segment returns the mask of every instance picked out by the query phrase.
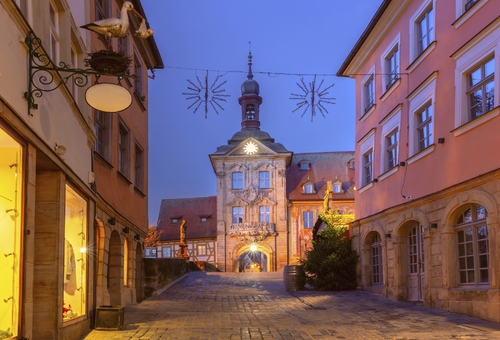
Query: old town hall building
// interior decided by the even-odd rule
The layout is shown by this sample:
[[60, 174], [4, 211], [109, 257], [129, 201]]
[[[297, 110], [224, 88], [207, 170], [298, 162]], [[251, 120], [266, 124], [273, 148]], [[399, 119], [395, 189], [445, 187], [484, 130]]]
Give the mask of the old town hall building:
[[[339, 152], [293, 153], [277, 142], [266, 132], [260, 129], [260, 107], [262, 99], [259, 94], [259, 83], [253, 79], [251, 54], [247, 79], [242, 83], [239, 101], [241, 108], [241, 129], [231, 137], [226, 145], [219, 146], [214, 153], [209, 155], [214, 172], [217, 177], [215, 197], [162, 200], [157, 228], [162, 231], [160, 246], [155, 249], [158, 257], [176, 256], [178, 252], [179, 224], [183, 218], [187, 221], [188, 254], [193, 262], [206, 261], [223, 271], [278, 271], [288, 264], [297, 262], [311, 245], [312, 228], [324, 209], [325, 195], [328, 206], [353, 219], [354, 205], [353, 193], [354, 185], [354, 152]], [[212, 233], [201, 232], [201, 228]]]

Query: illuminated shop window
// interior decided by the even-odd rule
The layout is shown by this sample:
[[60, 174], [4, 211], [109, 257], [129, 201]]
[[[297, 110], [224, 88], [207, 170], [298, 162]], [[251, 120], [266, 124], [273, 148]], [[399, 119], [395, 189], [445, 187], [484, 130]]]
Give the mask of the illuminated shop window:
[[81, 316], [86, 314], [87, 284], [87, 201], [76, 192], [70, 186], [66, 185], [65, 233], [64, 252], [64, 271], [63, 278], [64, 282], [63, 311], [63, 321], [67, 321]]
[[21, 253], [21, 216], [23, 215], [22, 206], [23, 171], [22, 167], [23, 151], [22, 146], [0, 127], [0, 227], [1, 231], [0, 244], [0, 291], [1, 295], [0, 306], [0, 338], [15, 338], [18, 334], [20, 299], [20, 293]]

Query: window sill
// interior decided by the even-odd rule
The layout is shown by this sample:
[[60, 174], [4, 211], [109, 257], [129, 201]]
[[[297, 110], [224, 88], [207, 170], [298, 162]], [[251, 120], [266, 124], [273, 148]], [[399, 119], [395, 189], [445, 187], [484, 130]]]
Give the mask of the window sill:
[[376, 108], [376, 104], [373, 104], [370, 108], [370, 109], [365, 112], [359, 119], [360, 122], [362, 122], [366, 120], [369, 115], [370, 117], [370, 114], [374, 112]]
[[408, 66], [406, 70], [410, 73], [414, 71], [427, 56], [436, 48], [437, 42], [433, 41], [424, 51], [417, 56], [415, 58], [412, 63]]
[[371, 188], [372, 186], [373, 188], [374, 182], [371, 182], [367, 184], [362, 187], [358, 190], [358, 193], [361, 193]]
[[399, 170], [399, 166], [397, 165], [396, 165], [382, 174], [378, 177], [378, 180], [381, 181], [385, 179], [395, 173]]
[[391, 93], [395, 91], [395, 89], [399, 86], [401, 82], [401, 78], [399, 78], [394, 82], [393, 82], [392, 86], [384, 92], [384, 93], [380, 99], [381, 101], [385, 101], [390, 95]]
[[435, 144], [433, 144], [428, 147], [414, 155], [407, 160], [407, 163], [408, 165], [414, 163], [424, 157], [431, 153], [435, 150]]
[[142, 191], [144, 190], [139, 189], [138, 187], [134, 186], [134, 191], [139, 194], [142, 198], [146, 197], [146, 194]]
[[497, 106], [497, 107], [490, 111], [475, 119], [468, 122], [457, 128], [453, 130], [452, 131], [454, 137], [457, 137], [468, 132], [469, 131], [483, 124], [500, 115], [500, 107]]
[[476, 4], [468, 10], [463, 13], [460, 17], [458, 17], [456, 21], [451, 24], [457, 29], [463, 24], [475, 13], [489, 1], [487, 0], [479, 0]]
[[132, 183], [128, 177], [121, 172], [119, 171], [117, 171], [118, 177], [122, 178], [125, 182], [129, 184], [129, 185], [132, 184]]
[[101, 155], [97, 152], [95, 151], [93, 152], [94, 156], [95, 160], [96, 160], [107, 168], [110, 169], [114, 168], [113, 167], [111, 163]]

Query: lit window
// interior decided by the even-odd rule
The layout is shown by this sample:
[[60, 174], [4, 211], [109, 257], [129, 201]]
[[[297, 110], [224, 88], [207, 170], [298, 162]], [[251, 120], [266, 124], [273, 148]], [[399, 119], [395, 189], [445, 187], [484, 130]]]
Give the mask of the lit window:
[[381, 240], [379, 233], [375, 233], [373, 237], [372, 241], [370, 245], [370, 254], [371, 276], [371, 281], [372, 285], [383, 285], [382, 257], [382, 253]]
[[118, 171], [123, 175], [128, 178], [129, 174], [129, 147], [130, 143], [129, 138], [129, 131], [127, 127], [120, 121], [119, 129], [118, 142]]
[[259, 222], [265, 222], [269, 223], [270, 221], [270, 207], [268, 206], [260, 206], [259, 209]]
[[494, 108], [494, 73], [495, 71], [494, 58], [491, 58], [474, 68], [467, 76], [467, 89], [466, 93], [468, 98], [469, 115], [469, 119], [472, 120], [479, 117]]
[[480, 285], [489, 283], [489, 244], [488, 227], [486, 223], [487, 212], [483, 205], [471, 205], [458, 218], [456, 227], [458, 263], [458, 282], [462, 285]]
[[232, 222], [233, 224], [238, 223], [243, 223], [243, 207], [233, 207], [232, 210]]
[[259, 187], [262, 188], [270, 188], [270, 175], [269, 171], [260, 171], [259, 174]]
[[88, 264], [87, 247], [87, 201], [74, 190], [70, 186], [66, 185], [65, 205], [64, 238], [64, 261], [63, 274], [62, 278], [64, 287], [63, 294], [63, 307], [67, 309], [62, 313], [63, 321], [67, 321], [86, 314], [87, 308], [86, 301], [87, 293], [87, 268]]
[[243, 173], [241, 172], [233, 172], [232, 175], [232, 189], [242, 189], [243, 187]]
[[303, 214], [303, 228], [306, 229], [313, 228], [314, 226], [314, 213], [311, 211], [304, 211]]
[[207, 252], [206, 245], [197, 245], [197, 254], [201, 256], [207, 255]]

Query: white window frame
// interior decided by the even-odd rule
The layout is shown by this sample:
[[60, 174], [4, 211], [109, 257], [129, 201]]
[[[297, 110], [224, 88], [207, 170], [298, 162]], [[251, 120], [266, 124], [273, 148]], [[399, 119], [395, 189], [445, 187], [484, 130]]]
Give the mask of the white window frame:
[[[376, 102], [375, 71], [375, 66], [373, 66], [368, 73], [368, 75], [363, 79], [361, 87], [361, 105], [360, 120], [364, 121], [368, 115], [369, 115], [374, 111]], [[368, 102], [371, 101], [371, 104]]]
[[259, 206], [259, 222], [265, 222], [270, 223], [270, 217], [271, 213], [270, 206], [266, 205], [264, 206]]
[[342, 183], [340, 182], [337, 182], [333, 183], [333, 193], [342, 193]]
[[314, 212], [312, 211], [303, 211], [303, 215], [302, 213], [303, 219], [303, 229], [310, 229], [314, 228]]
[[[400, 82], [401, 68], [401, 57], [400, 38], [400, 34], [398, 34], [393, 41], [389, 44], [387, 49], [383, 52], [381, 56], [382, 74], [382, 92], [384, 93], [383, 98], [384, 98], [397, 88]], [[392, 68], [390, 71], [388, 66], [390, 58], [394, 53], [396, 53], [395, 62], [396, 64], [395, 77], [392, 77]], [[392, 81], [388, 80], [392, 79]]]
[[456, 2], [456, 17], [457, 19], [453, 24], [455, 28], [458, 28], [465, 22], [475, 13], [489, 1], [490, 0], [477, 0], [477, 3], [468, 10], [466, 12], [465, 8], [466, 4], [471, 0], [455, 0]]
[[[369, 188], [373, 186], [373, 182], [374, 174], [373, 172], [375, 168], [374, 166], [375, 160], [375, 129], [373, 129], [358, 143], [359, 151], [359, 160], [356, 162], [362, 166], [358, 166], [358, 182], [361, 186], [358, 192], [361, 193]], [[373, 152], [372, 169], [372, 181], [366, 183], [364, 176], [364, 155], [369, 151]]]
[[[232, 224], [243, 223], [244, 219], [244, 208], [241, 206], [234, 206], [236, 207], [232, 207]], [[241, 222], [240, 220], [241, 218]]]
[[[399, 158], [399, 144], [401, 136], [400, 134], [401, 130], [401, 112], [402, 106], [398, 105], [395, 109], [384, 118], [380, 123], [382, 127], [382, 135], [380, 147], [381, 149], [381, 155], [380, 170], [381, 176], [379, 176], [379, 180], [381, 180], [392, 174], [398, 170]], [[387, 148], [387, 138], [395, 131], [397, 131], [396, 152], [396, 161], [394, 167], [389, 167], [388, 161], [389, 163]]]
[[494, 64], [495, 68], [494, 91], [494, 106], [496, 109], [499, 105], [500, 89], [500, 72], [500, 22], [488, 27], [482, 31], [461, 49], [454, 53], [453, 57], [456, 61], [455, 80], [455, 125], [454, 136], [458, 136], [486, 122], [499, 115], [499, 110], [497, 109], [485, 115], [483, 115], [469, 122], [469, 114], [468, 99], [466, 93], [468, 86], [468, 81], [467, 77], [470, 71], [493, 55], [495, 56]]
[[[425, 80], [409, 97], [408, 96], [410, 117], [409, 122], [409, 145], [410, 159], [408, 159], [408, 164], [412, 163], [428, 154], [434, 150], [435, 124], [435, 98], [437, 78], [437, 73], [435, 73]], [[417, 127], [418, 129], [418, 124], [416, 114], [418, 114], [421, 109], [430, 104], [433, 107], [432, 128], [431, 132], [432, 140], [429, 147], [423, 150], [419, 150]]]
[[[50, 14], [49, 12], [50, 32], [50, 44], [49, 49], [50, 53], [50, 57], [52, 61], [55, 65], [58, 65], [60, 61], [60, 18], [61, 14], [57, 4], [52, 1], [49, 1], [49, 8]], [[54, 15], [52, 21], [52, 10]]]
[[270, 188], [270, 172], [268, 171], [259, 171], [259, 188], [267, 189]]
[[[476, 214], [477, 208], [482, 205], [472, 204], [468, 206], [471, 210], [471, 221], [461, 223], [456, 225], [455, 228], [457, 253], [457, 282], [460, 287], [475, 287], [489, 285], [491, 280], [491, 266], [489, 235], [491, 231], [488, 227], [487, 218], [487, 212], [484, 206], [481, 207], [485, 210], [486, 216], [482, 219], [478, 219]], [[473, 257], [473, 264], [472, 268], [474, 275], [474, 281], [463, 282], [460, 276], [461, 272], [466, 272], [472, 269], [467, 267], [468, 262], [467, 257]], [[486, 256], [487, 258], [488, 281], [484, 282], [481, 282], [480, 277], [480, 272], [485, 269], [480, 267], [479, 256]], [[468, 241], [460, 242], [459, 233], [464, 233], [465, 230], [472, 230], [472, 240]], [[487, 237], [482, 239], [478, 239], [478, 229], [481, 227], [486, 227]], [[479, 242], [486, 242], [487, 253], [480, 253]], [[468, 246], [473, 248], [472, 256], [464, 249]], [[463, 247], [462, 251], [459, 249]]]
[[[422, 60], [430, 53], [429, 49], [434, 49], [432, 44], [435, 40], [435, 0], [428, 0], [423, 3], [415, 13], [410, 20], [410, 27], [409, 25], [410, 33], [410, 57], [412, 62], [417, 59]], [[419, 44], [420, 23], [425, 19], [429, 19], [429, 26], [428, 43], [421, 51]], [[430, 19], [428, 15], [432, 10], [432, 16]], [[413, 69], [415, 65], [412, 65]]]
[[[243, 188], [243, 172], [239, 171], [234, 171], [236, 172], [232, 172], [231, 179], [232, 183], [231, 185], [231, 189], [236, 190], [242, 190]], [[235, 178], [235, 176], [238, 176], [238, 178]]]

